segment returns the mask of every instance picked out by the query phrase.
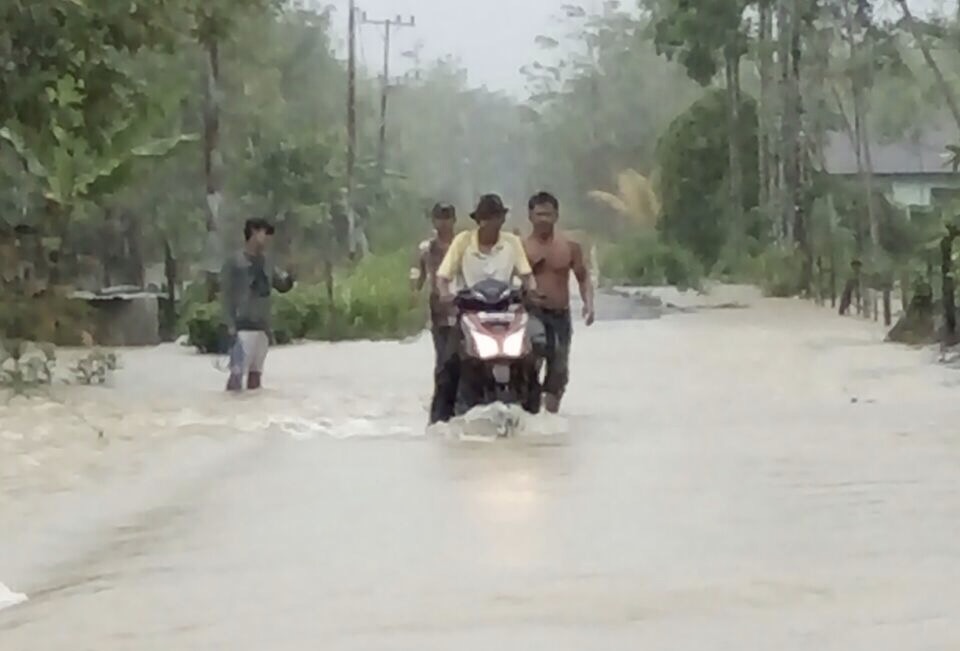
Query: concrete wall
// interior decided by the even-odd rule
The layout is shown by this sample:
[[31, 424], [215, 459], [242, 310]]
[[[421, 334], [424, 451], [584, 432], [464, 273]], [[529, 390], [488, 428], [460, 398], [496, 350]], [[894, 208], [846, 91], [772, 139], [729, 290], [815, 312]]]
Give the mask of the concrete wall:
[[159, 344], [161, 340], [159, 330], [159, 302], [155, 296], [140, 296], [131, 298], [100, 299], [88, 301], [95, 310], [97, 344], [107, 346], [150, 346]]

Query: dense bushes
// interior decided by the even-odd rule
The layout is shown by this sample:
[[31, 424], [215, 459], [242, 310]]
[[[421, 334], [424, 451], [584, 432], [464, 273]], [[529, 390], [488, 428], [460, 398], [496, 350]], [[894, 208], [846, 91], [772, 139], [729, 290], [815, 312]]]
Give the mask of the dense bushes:
[[222, 311], [218, 303], [194, 303], [189, 307], [184, 319], [188, 337], [190, 343], [203, 353], [225, 353], [227, 344], [227, 329], [222, 320]]
[[680, 288], [693, 288], [698, 287], [704, 275], [704, 270], [694, 254], [678, 245], [665, 243], [649, 236], [638, 236], [609, 246], [601, 252], [601, 274], [605, 279], [614, 283], [651, 286], [674, 285]]
[[[409, 256], [399, 254], [369, 257], [349, 272], [335, 279], [332, 305], [325, 285], [321, 283], [302, 283], [289, 293], [273, 296], [273, 332], [276, 342], [282, 344], [301, 339], [317, 340], [380, 339], [402, 338], [418, 331], [424, 326], [425, 318], [422, 308], [411, 300], [408, 277]], [[226, 334], [219, 304], [201, 303], [192, 306], [185, 320], [190, 342], [202, 352], [222, 352]]]
[[59, 290], [50, 290], [35, 296], [29, 296], [18, 292], [0, 290], [0, 335], [6, 338], [30, 341], [48, 342], [60, 345], [80, 345], [84, 339], [84, 333], [94, 332], [91, 309], [84, 301], [72, 299]]
[[796, 296], [800, 291], [799, 280], [801, 276], [802, 258], [796, 250], [774, 247], [748, 259], [743, 266], [743, 280], [757, 283], [766, 296], [784, 298]]
[[[657, 151], [660, 170], [660, 196], [662, 203], [661, 233], [669, 241], [677, 242], [694, 253], [707, 267], [712, 268], [717, 262], [733, 228], [742, 227], [731, 223], [727, 185], [729, 181], [729, 128], [726, 90], [716, 89], [708, 92], [673, 121], [658, 143]], [[752, 98], [745, 96], [740, 107], [739, 150], [744, 175], [743, 182], [744, 211], [748, 214], [756, 206], [758, 193], [757, 162], [757, 105]], [[755, 231], [760, 221], [744, 224], [747, 229], [744, 235], [760, 238], [765, 234]]]

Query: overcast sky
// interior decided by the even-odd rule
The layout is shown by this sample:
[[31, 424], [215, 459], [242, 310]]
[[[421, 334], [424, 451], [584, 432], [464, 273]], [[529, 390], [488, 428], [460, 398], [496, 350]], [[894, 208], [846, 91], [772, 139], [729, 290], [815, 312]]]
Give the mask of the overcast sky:
[[[394, 41], [392, 63], [398, 72], [403, 70], [404, 60], [400, 55], [403, 51], [412, 49], [418, 41], [422, 43], [424, 62], [446, 55], [457, 56], [468, 70], [471, 86], [486, 85], [491, 88], [521, 94], [524, 88], [520, 67], [533, 61], [539, 53], [533, 39], [539, 34], [556, 32], [556, 24], [550, 20], [558, 14], [561, 5], [568, 4], [571, 0], [357, 0], [358, 9], [366, 10], [371, 18], [415, 15], [417, 23], [415, 28], [398, 30]], [[377, 69], [382, 65], [382, 29], [364, 25], [362, 29], [362, 54], [367, 66]], [[346, 33], [347, 0], [336, 0], [335, 29], [343, 39]], [[588, 7], [600, 0], [582, 0], [579, 4]]]
[[[540, 33], [556, 33], [557, 24], [551, 20], [559, 13], [560, 6], [572, 0], [357, 0], [358, 8], [367, 11], [371, 19], [400, 15], [416, 15], [416, 28], [399, 30], [394, 41], [392, 64], [397, 73], [404, 69], [403, 51], [412, 49], [419, 40], [423, 45], [423, 57], [425, 61], [447, 55], [454, 55], [460, 59], [469, 72], [471, 85], [486, 85], [491, 88], [522, 95], [525, 87], [519, 68], [535, 60], [539, 53], [533, 39]], [[372, 26], [361, 27], [362, 40], [361, 55], [365, 65], [377, 71], [382, 64], [382, 31]], [[909, 0], [910, 5], [919, 15], [935, 10], [955, 10], [957, 0]], [[343, 39], [346, 33], [347, 0], [335, 0], [337, 11], [334, 17], [334, 31]], [[600, 7], [601, 0], [572, 1], [586, 7]], [[625, 0], [624, 5], [632, 4], [632, 0]]]

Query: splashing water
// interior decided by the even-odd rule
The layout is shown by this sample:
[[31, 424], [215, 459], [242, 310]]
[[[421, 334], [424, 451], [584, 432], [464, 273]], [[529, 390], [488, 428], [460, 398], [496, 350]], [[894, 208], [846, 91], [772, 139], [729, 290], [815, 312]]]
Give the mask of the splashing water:
[[24, 594], [15, 592], [10, 589], [0, 581], [0, 611], [26, 602], [29, 598]]
[[506, 405], [502, 403], [494, 403], [476, 407], [463, 416], [454, 419], [448, 423], [435, 425], [428, 428], [428, 433], [465, 441], [491, 442], [499, 438], [525, 438], [562, 435], [569, 430], [566, 420], [558, 416], [545, 413], [534, 415], [529, 414], [517, 405]]

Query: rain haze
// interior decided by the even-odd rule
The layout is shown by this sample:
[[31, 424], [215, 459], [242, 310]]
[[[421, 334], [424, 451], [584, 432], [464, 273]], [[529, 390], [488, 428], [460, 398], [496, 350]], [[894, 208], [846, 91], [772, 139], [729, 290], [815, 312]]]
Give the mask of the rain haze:
[[[486, 86], [492, 90], [502, 90], [518, 97], [525, 96], [525, 81], [519, 70], [542, 55], [534, 40], [540, 34], [555, 35], [562, 5], [575, 4], [595, 13], [603, 6], [603, 0], [587, 0], [580, 2], [565, 0], [365, 0], [357, 3], [358, 10], [367, 12], [369, 18], [378, 19], [415, 16], [417, 27], [400, 29], [395, 35], [391, 63], [399, 73], [410, 68], [411, 64], [401, 53], [414, 51], [419, 43], [422, 47], [421, 62], [445, 56], [452, 56], [459, 59], [468, 72], [471, 86]], [[361, 64], [376, 73], [382, 64], [382, 27], [361, 26]], [[910, 5], [918, 14], [944, 14], [956, 11], [956, 0], [911, 0]], [[335, 5], [338, 32], [346, 33], [347, 0], [339, 0]], [[892, 0], [885, 0], [882, 9], [884, 15], [899, 16]], [[631, 2], [622, 2], [621, 6], [629, 6]]]
[[[960, 64], [956, 0], [357, 0], [359, 38], [348, 38], [348, 0], [0, 0], [0, 651], [462, 651], [517, 650], [954, 651], [960, 648], [960, 436], [956, 427], [960, 386]], [[385, 50], [384, 20], [399, 22]], [[390, 79], [380, 84], [384, 53], [389, 51]]]
[[[468, 72], [470, 85], [479, 87], [485, 85], [492, 90], [502, 90], [517, 96], [523, 95], [525, 88], [520, 68], [534, 61], [540, 53], [534, 41], [539, 34], [550, 34], [556, 31], [562, 5], [572, 3], [561, 0], [367, 0], [357, 4], [359, 11], [366, 11], [369, 18], [376, 19], [416, 16], [416, 27], [398, 30], [392, 62], [401, 72], [408, 64], [402, 56], [402, 52], [414, 50], [419, 42], [422, 46], [422, 62], [450, 55], [459, 59]], [[382, 28], [361, 26], [362, 44], [361, 61], [367, 67], [378, 71], [382, 57]], [[346, 32], [347, 1], [338, 0], [336, 17], [341, 31]], [[599, 0], [588, 0], [580, 4], [585, 8], [602, 5]]]

